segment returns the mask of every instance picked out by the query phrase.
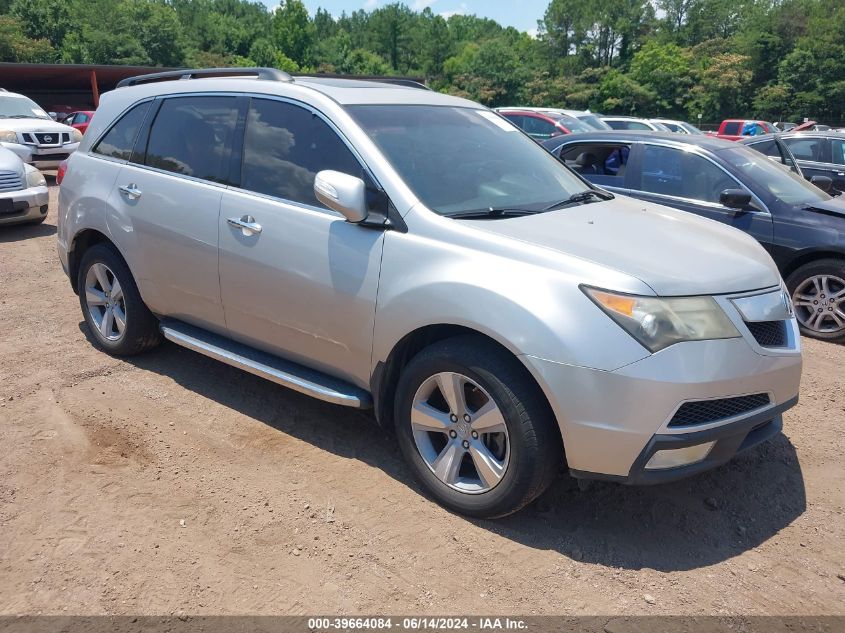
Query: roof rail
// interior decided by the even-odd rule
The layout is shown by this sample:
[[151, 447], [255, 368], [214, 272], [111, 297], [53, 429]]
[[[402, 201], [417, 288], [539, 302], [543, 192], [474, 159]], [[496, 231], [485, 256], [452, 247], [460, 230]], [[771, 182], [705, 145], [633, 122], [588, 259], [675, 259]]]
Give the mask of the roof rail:
[[117, 88], [161, 81], [191, 79], [214, 77], [229, 77], [252, 76], [260, 80], [292, 82], [293, 78], [289, 73], [273, 68], [248, 67], [244, 68], [221, 68], [187, 69], [154, 73], [129, 77], [122, 80], [117, 84]]

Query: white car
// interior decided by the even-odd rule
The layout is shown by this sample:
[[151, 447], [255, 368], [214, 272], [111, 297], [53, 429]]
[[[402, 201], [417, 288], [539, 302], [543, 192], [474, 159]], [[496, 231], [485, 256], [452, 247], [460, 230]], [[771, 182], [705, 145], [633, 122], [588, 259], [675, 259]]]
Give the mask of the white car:
[[44, 110], [29, 98], [0, 88], [0, 146], [10, 150], [16, 154], [26, 163], [31, 164], [40, 169], [56, 169], [60, 162], [66, 159], [77, 149], [82, 138], [82, 133], [70, 126], [55, 122]]
[[46, 219], [48, 211], [48, 191], [44, 175], [37, 169], [31, 165], [22, 162], [20, 158], [12, 152], [0, 147], [0, 225], [26, 223], [40, 223]]
[[667, 119], [650, 119], [650, 121], [661, 124], [669, 129], [670, 131], [681, 134], [694, 135], [702, 135], [705, 133], [691, 124], [684, 121]]
[[666, 132], [671, 132], [670, 128], [657, 121], [633, 117], [623, 116], [602, 116], [602, 120], [615, 130], [628, 130], [643, 131]]

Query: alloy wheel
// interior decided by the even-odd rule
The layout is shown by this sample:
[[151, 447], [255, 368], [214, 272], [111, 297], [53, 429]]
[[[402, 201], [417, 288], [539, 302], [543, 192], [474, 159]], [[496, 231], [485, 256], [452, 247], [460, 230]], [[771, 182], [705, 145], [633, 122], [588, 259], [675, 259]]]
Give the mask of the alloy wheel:
[[411, 415], [411, 426], [416, 447], [427, 466], [438, 479], [448, 486], [463, 493], [476, 494], [487, 492], [499, 484], [507, 471], [510, 455], [510, 444], [508, 431], [502, 412], [487, 391], [470, 378], [454, 372], [441, 372], [426, 379], [417, 390], [413, 400]]
[[834, 275], [823, 274], [810, 277], [797, 286], [792, 297], [797, 319], [804, 327], [815, 332], [826, 334], [833, 334], [845, 330], [845, 279]]
[[111, 341], [118, 341], [123, 335], [126, 328], [126, 310], [123, 292], [119, 282], [111, 269], [101, 262], [95, 262], [89, 269], [86, 275], [84, 292], [87, 308], [92, 321], [100, 334], [105, 339]]

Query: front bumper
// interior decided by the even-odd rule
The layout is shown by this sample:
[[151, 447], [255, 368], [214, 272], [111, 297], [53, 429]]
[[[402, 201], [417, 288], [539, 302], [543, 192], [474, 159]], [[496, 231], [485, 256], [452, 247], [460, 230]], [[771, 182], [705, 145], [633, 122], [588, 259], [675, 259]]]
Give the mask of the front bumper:
[[12, 211], [0, 213], [0, 225], [34, 221], [47, 215], [48, 209], [49, 194], [47, 185], [38, 187], [32, 187], [18, 191], [0, 193], [0, 199], [12, 200]]
[[[633, 483], [648, 483], [682, 477], [722, 463], [750, 442], [780, 428], [780, 414], [796, 403], [802, 366], [795, 320], [790, 323], [794, 348], [760, 353], [744, 338], [679, 343], [614, 371], [603, 371], [525, 356], [520, 357], [544, 390], [558, 421], [569, 467], [575, 476], [611, 479]], [[769, 395], [769, 404], [746, 413], [711, 423], [677, 427], [669, 426], [672, 416], [684, 402], [728, 398], [759, 393]], [[644, 467], [655, 451], [668, 447], [680, 447], [682, 442], [697, 443], [718, 440], [706, 459], [702, 463], [661, 471], [645, 471]], [[775, 421], [765, 433], [752, 430], [769, 420]]]
[[66, 143], [62, 145], [34, 145], [18, 143], [3, 143], [2, 145], [20, 156], [24, 161], [40, 169], [56, 169], [62, 161], [66, 159], [79, 147], [79, 143]]

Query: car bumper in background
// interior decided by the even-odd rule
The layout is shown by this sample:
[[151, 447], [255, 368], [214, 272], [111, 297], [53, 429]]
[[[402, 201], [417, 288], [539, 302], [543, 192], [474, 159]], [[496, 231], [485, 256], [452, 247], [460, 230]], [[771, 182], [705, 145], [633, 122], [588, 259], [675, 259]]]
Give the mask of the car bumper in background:
[[79, 147], [79, 143], [70, 143], [59, 146], [39, 146], [27, 145], [16, 143], [3, 143], [2, 145], [17, 154], [23, 161], [32, 165], [40, 169], [52, 169], [57, 168], [60, 162], [66, 159]]
[[[798, 347], [760, 354], [743, 338], [679, 343], [613, 372], [557, 363], [528, 356], [520, 357], [540, 383], [551, 404], [560, 427], [569, 467], [575, 476], [611, 479], [633, 483], [650, 483], [683, 477], [723, 463], [739, 451], [769, 437], [780, 429], [780, 414], [796, 403], [802, 367], [801, 353]], [[733, 398], [750, 394], [767, 394], [769, 402], [744, 413], [706, 423], [674, 426], [669, 423], [683, 403]], [[713, 443], [710, 447], [702, 447], [700, 458], [695, 463], [660, 469], [646, 468], [657, 451]]]
[[[4, 212], [0, 211], [0, 224], [12, 224], [37, 220], [47, 215], [49, 195], [47, 186], [39, 186], [17, 191], [0, 193], [0, 200], [12, 200], [12, 209]], [[0, 210], [6, 207], [8, 203], [0, 203]]]

